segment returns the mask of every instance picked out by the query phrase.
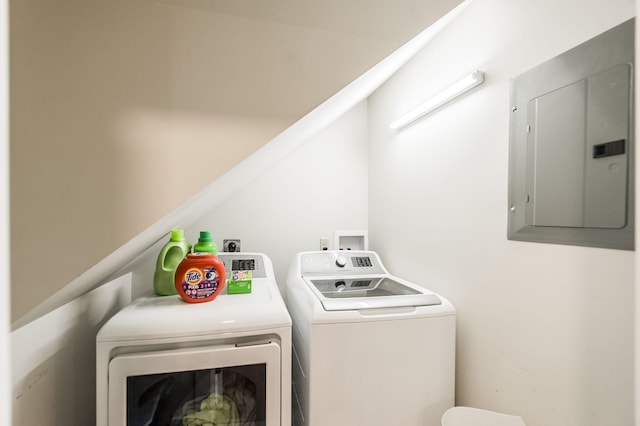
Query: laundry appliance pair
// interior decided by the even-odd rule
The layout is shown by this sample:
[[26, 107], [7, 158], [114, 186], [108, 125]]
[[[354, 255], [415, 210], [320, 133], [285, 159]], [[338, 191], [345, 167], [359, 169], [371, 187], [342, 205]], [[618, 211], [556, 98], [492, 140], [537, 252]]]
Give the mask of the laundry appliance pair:
[[454, 403], [455, 309], [446, 299], [428, 290], [390, 274], [374, 251], [321, 251], [300, 253], [293, 257], [286, 280], [286, 306], [281, 296], [270, 259], [261, 253], [219, 253], [226, 270], [252, 270], [252, 293], [236, 295], [222, 293], [211, 303], [187, 304], [177, 296], [152, 296], [139, 298], [110, 319], [96, 337], [97, 426], [188, 425], [207, 420], [250, 426], [389, 426], [434, 426], [440, 424], [440, 417]]

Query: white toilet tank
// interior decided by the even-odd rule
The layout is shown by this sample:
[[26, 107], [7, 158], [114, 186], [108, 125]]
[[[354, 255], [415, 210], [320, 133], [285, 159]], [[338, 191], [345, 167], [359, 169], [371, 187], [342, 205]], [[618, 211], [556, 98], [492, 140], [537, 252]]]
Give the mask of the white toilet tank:
[[446, 411], [442, 418], [442, 426], [526, 426], [521, 417], [510, 415], [469, 407], [453, 407]]

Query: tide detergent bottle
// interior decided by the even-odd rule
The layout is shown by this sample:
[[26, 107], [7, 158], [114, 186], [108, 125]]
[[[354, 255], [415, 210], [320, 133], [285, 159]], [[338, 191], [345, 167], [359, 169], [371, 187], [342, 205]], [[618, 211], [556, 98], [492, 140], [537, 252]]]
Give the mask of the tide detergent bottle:
[[175, 272], [178, 266], [190, 251], [191, 247], [184, 236], [184, 231], [180, 229], [172, 229], [170, 240], [164, 245], [159, 254], [157, 260], [153, 283], [154, 290], [157, 295], [164, 296], [177, 294], [175, 286]]
[[187, 255], [177, 268], [175, 276], [175, 286], [176, 290], [183, 300], [189, 303], [200, 303], [214, 300], [221, 292], [225, 286], [226, 280], [226, 274], [224, 263], [217, 256], [217, 246], [212, 240], [210, 231], [201, 231], [199, 239], [193, 248], [194, 252]]

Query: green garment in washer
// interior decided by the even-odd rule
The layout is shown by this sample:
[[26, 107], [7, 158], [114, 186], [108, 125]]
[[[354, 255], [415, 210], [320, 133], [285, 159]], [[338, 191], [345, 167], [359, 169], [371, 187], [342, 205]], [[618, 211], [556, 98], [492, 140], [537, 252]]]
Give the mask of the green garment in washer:
[[239, 416], [235, 402], [225, 395], [217, 394], [211, 394], [200, 403], [200, 410], [188, 412], [182, 419], [183, 426], [239, 426]]

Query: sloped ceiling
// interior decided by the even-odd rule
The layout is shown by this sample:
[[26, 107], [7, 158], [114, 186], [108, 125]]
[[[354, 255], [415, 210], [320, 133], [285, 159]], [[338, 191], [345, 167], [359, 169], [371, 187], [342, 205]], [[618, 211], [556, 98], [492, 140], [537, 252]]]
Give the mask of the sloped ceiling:
[[300, 27], [311, 28], [392, 42], [404, 42], [462, 2], [459, 0], [349, 0], [328, 0], [320, 1], [298, 0], [157, 0], [166, 4], [204, 10], [240, 17], [251, 18]]
[[[17, 320], [41, 303], [52, 308], [48, 301], [65, 301], [99, 282], [96, 276], [119, 265], [98, 266], [143, 233], [142, 250], [173, 226], [159, 221], [292, 125], [460, 4], [461, 0], [120, 0], [101, 1], [71, 0], [14, 0], [10, 9], [11, 206], [12, 318]], [[39, 241], [39, 250], [57, 254], [43, 259], [40, 268], [47, 271], [46, 281], [20, 272], [31, 267], [33, 241]], [[176, 167], [177, 160], [206, 158], [206, 167], [196, 166], [184, 173], [185, 162]], [[62, 289], [71, 289], [57, 298], [51, 297]]]
[[[215, 61], [216, 54], [201, 59], [200, 65], [220, 74], [216, 86], [210, 91], [218, 97], [217, 109], [224, 105], [226, 109], [223, 113], [291, 119], [298, 119], [345, 86], [459, 4], [462, 0], [323, 0], [154, 0], [170, 8], [181, 8], [207, 16], [209, 22], [220, 22], [224, 28], [203, 28], [200, 32], [207, 41], [218, 36], [223, 44], [210, 47], [226, 59], [222, 69]], [[197, 94], [185, 93], [190, 100], [198, 99]], [[181, 75], [188, 73], [189, 69], [180, 69]], [[203, 100], [210, 111], [209, 101]], [[177, 38], [184, 36], [176, 33]]]

